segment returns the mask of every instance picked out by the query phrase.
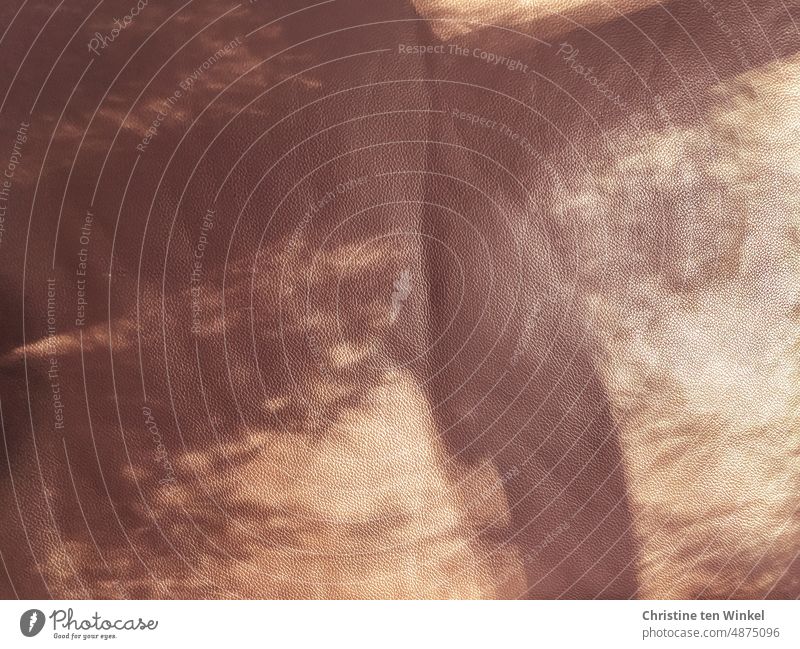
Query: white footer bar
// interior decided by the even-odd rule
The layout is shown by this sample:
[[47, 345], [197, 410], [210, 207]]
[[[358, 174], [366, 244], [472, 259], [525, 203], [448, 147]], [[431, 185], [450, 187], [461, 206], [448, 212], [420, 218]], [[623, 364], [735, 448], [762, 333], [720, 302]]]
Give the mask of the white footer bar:
[[204, 646], [250, 647], [324, 647], [330, 645], [375, 649], [387, 647], [543, 647], [578, 646], [585, 647], [712, 646], [737, 647], [800, 647], [800, 604], [796, 601], [504, 601], [465, 602], [269, 601], [5, 601], [0, 602], [0, 647], [93, 646], [152, 648], [186, 646], [189, 641]]

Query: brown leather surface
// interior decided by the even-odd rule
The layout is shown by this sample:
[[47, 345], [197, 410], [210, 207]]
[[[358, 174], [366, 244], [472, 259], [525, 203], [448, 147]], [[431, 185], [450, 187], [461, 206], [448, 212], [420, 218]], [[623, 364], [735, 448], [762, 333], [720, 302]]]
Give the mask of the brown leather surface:
[[800, 596], [800, 366], [800, 201], [796, 195], [800, 170], [800, 6], [795, 2], [636, 1], [495, 2], [334, 0], [327, 2], [146, 2], [65, 2], [11, 2], [1, 6], [0, 165], [0, 248], [0, 411], [4, 444], [0, 448], [0, 594], [7, 598], [795, 598]]

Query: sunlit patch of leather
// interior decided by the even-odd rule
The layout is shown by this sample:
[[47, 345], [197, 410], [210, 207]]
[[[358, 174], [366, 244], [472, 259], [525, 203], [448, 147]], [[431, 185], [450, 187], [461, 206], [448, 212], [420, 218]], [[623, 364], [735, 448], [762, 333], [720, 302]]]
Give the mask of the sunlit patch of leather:
[[[731, 145], [727, 166], [700, 164], [706, 181], [685, 188], [708, 196], [707, 187], [725, 187], [730, 199], [708, 212], [673, 212], [675, 232], [685, 224], [706, 229], [723, 244], [665, 261], [689, 269], [689, 282], [677, 284], [647, 277], [648, 270], [658, 273], [662, 266], [645, 264], [625, 282], [612, 278], [606, 291], [587, 296], [603, 349], [601, 366], [618, 421], [641, 546], [639, 561], [643, 583], [639, 594], [646, 597], [737, 597], [790, 596], [798, 591], [797, 577], [788, 573], [800, 535], [796, 498], [800, 484], [800, 444], [796, 434], [800, 421], [800, 328], [791, 313], [797, 303], [800, 258], [790, 236], [800, 205], [792, 192], [775, 194], [775, 188], [797, 184], [797, 169], [784, 163], [800, 153], [777, 125], [796, 123], [800, 61], [796, 59], [753, 71], [713, 89], [719, 100], [699, 134], [683, 133], [680, 138], [688, 143], [710, 137]], [[663, 161], [662, 145], [677, 136], [671, 132], [646, 134], [636, 167], [647, 163], [647, 150]], [[701, 281], [691, 281], [691, 264], [697, 264], [698, 254], [708, 254]], [[608, 240], [610, 255], [628, 255]], [[763, 112], [764, 100], [782, 108]], [[735, 245], [723, 245], [728, 237]]]

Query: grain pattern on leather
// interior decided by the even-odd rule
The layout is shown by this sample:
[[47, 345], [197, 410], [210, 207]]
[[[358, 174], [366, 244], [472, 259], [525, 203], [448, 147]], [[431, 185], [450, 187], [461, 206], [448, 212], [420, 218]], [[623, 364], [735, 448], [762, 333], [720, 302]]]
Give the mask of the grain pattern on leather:
[[0, 288], [4, 302], [0, 348], [0, 512], [0, 592], [4, 597], [319, 598], [796, 598], [800, 593], [800, 454], [798, 140], [800, 85], [800, 8], [796, 3], [610, 2], [365, 1], [143, 4], [112, 40], [113, 23], [137, 4], [118, 0], [104, 4], [39, 2], [2, 6], [0, 164], [14, 169], [0, 197]]

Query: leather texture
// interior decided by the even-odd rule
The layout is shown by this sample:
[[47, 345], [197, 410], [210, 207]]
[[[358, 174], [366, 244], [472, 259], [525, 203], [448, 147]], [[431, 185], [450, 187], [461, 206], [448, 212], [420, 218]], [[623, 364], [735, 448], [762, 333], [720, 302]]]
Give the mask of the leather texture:
[[0, 287], [3, 299], [0, 368], [1, 460], [0, 595], [15, 598], [794, 598], [800, 597], [800, 282], [800, 198], [800, 5], [795, 2], [696, 0], [523, 1], [377, 0], [211, 2], [13, 2], [0, 6], [2, 86], [0, 134]]

